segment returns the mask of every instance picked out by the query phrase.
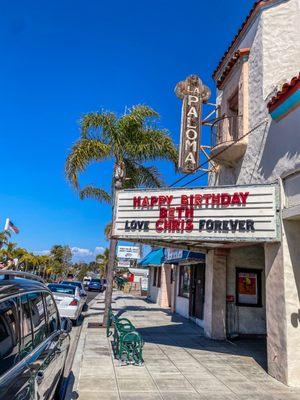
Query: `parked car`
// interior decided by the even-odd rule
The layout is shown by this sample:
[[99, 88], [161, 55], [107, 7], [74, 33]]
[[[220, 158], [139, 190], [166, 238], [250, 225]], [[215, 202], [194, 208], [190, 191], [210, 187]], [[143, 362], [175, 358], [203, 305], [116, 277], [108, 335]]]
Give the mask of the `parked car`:
[[52, 284], [48, 284], [48, 288], [50, 289], [53, 294], [55, 300], [59, 311], [62, 316], [70, 318], [76, 326], [79, 322], [80, 316], [82, 312], [83, 307], [85, 303], [85, 298], [80, 296], [80, 292], [78, 287], [67, 284], [54, 284], [50, 283]]
[[101, 279], [96, 278], [92, 278], [88, 286], [88, 291], [92, 291], [94, 290], [102, 292], [104, 291], [104, 288], [102, 284]]
[[90, 277], [84, 277], [83, 280], [83, 285], [86, 289], [87, 288], [92, 278]]
[[87, 298], [87, 294], [82, 283], [83, 282], [77, 281], [62, 281], [61, 284], [65, 284], [73, 286], [78, 287], [80, 292], [80, 296], [83, 297], [84, 303], [86, 303]]
[[61, 318], [52, 294], [42, 280], [34, 275], [17, 271], [0, 271], [0, 399], [15, 400], [35, 400], [42, 399], [49, 400], [55, 398], [62, 399], [63, 373], [70, 344], [70, 332], [72, 325], [69, 319]]

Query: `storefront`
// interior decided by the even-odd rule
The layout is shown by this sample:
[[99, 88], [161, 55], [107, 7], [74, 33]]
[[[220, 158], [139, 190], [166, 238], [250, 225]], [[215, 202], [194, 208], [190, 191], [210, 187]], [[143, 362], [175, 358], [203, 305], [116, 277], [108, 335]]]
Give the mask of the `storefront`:
[[172, 310], [177, 313], [196, 322], [198, 325], [203, 326], [204, 305], [205, 293], [205, 254], [193, 252], [191, 251], [166, 248], [164, 264], [171, 266], [172, 275], [171, 280], [174, 284], [172, 294]]

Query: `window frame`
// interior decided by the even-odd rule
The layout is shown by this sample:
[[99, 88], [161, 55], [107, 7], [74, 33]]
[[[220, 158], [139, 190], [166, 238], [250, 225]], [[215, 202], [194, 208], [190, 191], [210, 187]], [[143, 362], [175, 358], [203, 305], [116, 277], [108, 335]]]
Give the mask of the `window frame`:
[[20, 295], [12, 295], [1, 299], [0, 304], [8, 301], [12, 301], [15, 307], [15, 311], [16, 311], [15, 315], [16, 319], [16, 329], [18, 337], [18, 345], [17, 343], [18, 349], [18, 355], [14, 364], [12, 365], [2, 373], [0, 375], [0, 379], [8, 373], [18, 365], [22, 360], [20, 359], [21, 343], [21, 339], [22, 339], [21, 335], [20, 314], [19, 299]]
[[[47, 338], [52, 336], [52, 334], [54, 334], [60, 331], [61, 329], [61, 317], [60, 317], [56, 302], [51, 292], [45, 291], [43, 291], [42, 294], [43, 296], [44, 308], [46, 320], [47, 328], [48, 333]], [[49, 294], [54, 304], [55, 310], [57, 317], [57, 332], [50, 332], [49, 323], [49, 318], [47, 310], [46, 296]]]

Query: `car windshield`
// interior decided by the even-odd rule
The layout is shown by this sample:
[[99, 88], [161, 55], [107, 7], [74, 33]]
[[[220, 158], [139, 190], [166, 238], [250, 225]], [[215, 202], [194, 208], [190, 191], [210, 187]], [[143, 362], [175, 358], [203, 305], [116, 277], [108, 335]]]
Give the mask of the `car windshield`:
[[48, 287], [53, 293], [57, 293], [66, 294], [74, 295], [75, 293], [75, 287], [70, 285], [53, 284], [49, 284]]
[[81, 282], [67, 281], [62, 281], [61, 284], [67, 285], [71, 285], [76, 287], [81, 288], [82, 285]]
[[93, 279], [92, 278], [91, 283], [101, 283], [101, 280], [99, 279]]

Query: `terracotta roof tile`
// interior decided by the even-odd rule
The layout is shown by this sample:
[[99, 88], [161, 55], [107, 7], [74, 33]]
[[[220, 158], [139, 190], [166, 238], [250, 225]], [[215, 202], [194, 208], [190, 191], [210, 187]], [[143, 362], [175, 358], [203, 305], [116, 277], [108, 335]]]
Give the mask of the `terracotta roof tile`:
[[283, 84], [282, 89], [277, 92], [275, 96], [274, 95], [268, 103], [267, 106], [270, 112], [272, 111], [280, 104], [291, 94], [299, 88], [300, 88], [300, 72], [299, 74], [291, 79], [290, 82]]
[[248, 56], [250, 52], [250, 49], [248, 48], [244, 48], [246, 49], [240, 49], [234, 53], [230, 60], [228, 62], [225, 69], [223, 70], [222, 74], [218, 80], [217, 83], [217, 88], [220, 89], [220, 88], [232, 69], [236, 63], [239, 59], [239, 58], [244, 56]]
[[252, 8], [244, 21], [241, 26], [228, 48], [221, 59], [217, 67], [213, 73], [212, 77], [215, 79], [218, 72], [223, 65], [226, 60], [226, 58], [233, 47], [237, 45], [238, 40], [242, 32], [244, 32], [248, 27], [253, 19], [260, 11], [264, 6], [269, 5], [275, 2], [277, 0], [257, 0], [259, 1], [255, 1]]

